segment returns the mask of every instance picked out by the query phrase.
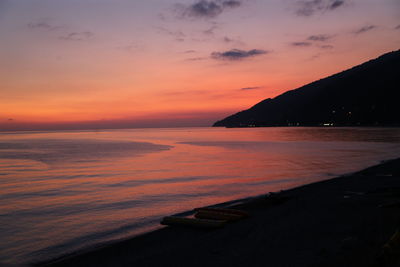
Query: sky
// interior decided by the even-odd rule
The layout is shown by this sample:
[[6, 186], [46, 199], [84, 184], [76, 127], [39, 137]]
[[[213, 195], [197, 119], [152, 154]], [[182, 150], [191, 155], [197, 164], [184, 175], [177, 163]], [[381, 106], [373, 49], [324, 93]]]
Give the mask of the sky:
[[154, 127], [207, 126], [228, 115], [248, 108], [261, 101], [343, 70], [383, 54], [400, 48], [400, 0], [102, 0], [0, 0], [0, 130]]

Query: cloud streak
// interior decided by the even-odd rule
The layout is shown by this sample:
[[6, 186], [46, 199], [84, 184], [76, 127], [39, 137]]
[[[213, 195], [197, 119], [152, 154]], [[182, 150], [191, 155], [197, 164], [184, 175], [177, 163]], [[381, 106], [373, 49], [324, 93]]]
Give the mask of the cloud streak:
[[308, 47], [312, 45], [310, 42], [292, 42], [291, 45], [295, 47]]
[[244, 41], [243, 43], [239, 38], [235, 39], [237, 38], [233, 38], [226, 36], [225, 35], [222, 39], [223, 42], [229, 44], [233, 44], [239, 46], [240, 46], [244, 45]]
[[295, 11], [296, 15], [301, 16], [308, 17], [318, 13], [324, 13], [322, 12], [332, 11], [344, 5], [345, 5], [346, 1], [344, 0], [300, 0], [295, 3], [295, 7], [296, 9]]
[[43, 20], [38, 20], [40, 21], [32, 22], [31, 22], [27, 25], [29, 29], [34, 30], [51, 31], [56, 31], [62, 29], [62, 27], [61, 26], [57, 26], [53, 25], [48, 22]]
[[320, 46], [319, 47], [319, 48], [324, 49], [332, 49], [335, 47], [331, 45], [322, 45]]
[[262, 88], [258, 86], [256, 87], [248, 87], [240, 88], [239, 90], [247, 91], [248, 90], [254, 90]]
[[206, 35], [212, 36], [213, 34], [214, 36], [215, 29], [216, 31], [219, 27], [217, 23], [213, 22], [211, 26], [207, 29], [202, 32]]
[[375, 25], [367, 25], [365, 26], [364, 26], [355, 31], [354, 30], [354, 34], [358, 34], [356, 35], [360, 34], [370, 31], [378, 27]]
[[140, 51], [143, 51], [144, 46], [141, 44], [136, 43], [132, 42], [126, 45], [118, 46], [115, 48], [118, 50], [127, 52], [132, 53]]
[[192, 18], [196, 19], [200, 18], [205, 19], [214, 18], [218, 16], [227, 10], [239, 7], [242, 5], [242, 2], [237, 0], [199, 0], [194, 3], [189, 5], [185, 4], [179, 4], [175, 5], [175, 8], [178, 13], [179, 17], [184, 18]]
[[331, 49], [334, 47], [331, 45], [325, 43], [333, 38], [333, 36], [332, 35], [322, 34], [317, 34], [315, 35], [311, 35], [308, 37], [303, 41], [292, 42], [291, 45], [291, 46], [296, 47], [312, 47], [310, 46], [318, 47], [322, 49]]
[[335, 1], [331, 1], [330, 5], [327, 7], [331, 10], [335, 9], [343, 5], [345, 1], [343, 0], [333, 0]]
[[257, 56], [263, 55], [269, 53], [269, 51], [257, 49], [247, 50], [234, 49], [223, 52], [215, 52], [211, 53], [211, 58], [219, 60], [226, 60], [235, 61], [242, 60], [247, 58], [251, 58]]
[[186, 35], [186, 34], [179, 30], [175, 31], [170, 30], [163, 27], [156, 27], [156, 28], [159, 32], [170, 36], [174, 38], [175, 41], [181, 42], [185, 41]]
[[94, 35], [94, 33], [90, 31], [85, 31], [81, 32], [71, 32], [59, 37], [59, 39], [69, 41], [85, 41], [91, 39]]
[[39, 29], [49, 31], [57, 30], [60, 27], [50, 25], [49, 23], [43, 22], [36, 22], [34, 23], [29, 23], [28, 26], [31, 29]]
[[307, 40], [311, 41], [324, 42], [329, 40], [333, 37], [332, 36], [324, 34], [320, 34], [316, 35], [312, 35], [307, 38]]
[[50, 23], [44, 19], [36, 21], [27, 24], [28, 29], [33, 30], [31, 31], [46, 32], [51, 36], [52, 36], [61, 40], [72, 41], [83, 41], [91, 39], [94, 35], [95, 34], [91, 31], [72, 31], [66, 27], [64, 26], [56, 26], [51, 23]]
[[205, 57], [194, 57], [192, 58], [188, 58], [184, 60], [187, 61], [192, 62], [195, 61], [200, 61], [208, 59]]

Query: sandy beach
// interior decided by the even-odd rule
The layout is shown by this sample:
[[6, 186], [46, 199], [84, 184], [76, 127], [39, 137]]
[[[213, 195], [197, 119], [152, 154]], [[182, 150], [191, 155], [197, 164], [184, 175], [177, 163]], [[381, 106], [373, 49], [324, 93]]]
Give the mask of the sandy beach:
[[355, 173], [273, 194], [267, 194], [236, 204], [233, 208], [244, 210], [250, 213], [250, 217], [227, 225], [221, 229], [208, 230], [180, 227], [168, 227], [127, 240], [100, 248], [67, 256], [50, 262], [35, 264], [39, 266], [274, 266], [278, 267], [287, 266], [400, 266], [400, 237], [394, 233], [400, 229], [400, 158]]

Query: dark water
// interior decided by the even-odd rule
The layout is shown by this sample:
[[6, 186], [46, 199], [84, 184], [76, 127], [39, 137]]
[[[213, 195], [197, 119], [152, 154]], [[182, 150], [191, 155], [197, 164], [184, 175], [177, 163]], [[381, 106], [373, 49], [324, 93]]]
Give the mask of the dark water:
[[240, 129], [208, 128], [181, 128], [177, 129], [147, 129], [94, 131], [1, 133], [0, 141], [0, 264], [16, 264], [34, 262], [52, 258], [84, 248], [131, 236], [157, 228], [159, 219], [163, 216], [191, 209], [195, 207], [281, 190], [355, 171], [387, 159], [400, 157], [400, 128], [262, 128]]

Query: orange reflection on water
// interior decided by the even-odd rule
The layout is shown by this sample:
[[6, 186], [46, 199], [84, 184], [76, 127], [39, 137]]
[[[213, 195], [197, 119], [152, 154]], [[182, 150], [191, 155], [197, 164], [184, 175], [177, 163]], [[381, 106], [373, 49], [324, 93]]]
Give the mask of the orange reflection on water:
[[0, 135], [0, 212], [2, 223], [0, 247], [0, 261], [34, 258], [43, 256], [48, 257], [118, 238], [126, 237], [155, 227], [162, 216], [193, 209], [197, 207], [280, 190], [331, 177], [337, 174], [354, 171], [383, 159], [397, 156], [400, 151], [400, 129], [391, 129], [267, 128], [245, 129], [197, 128], [151, 129], [67, 132], [47, 132], [8, 134]]

